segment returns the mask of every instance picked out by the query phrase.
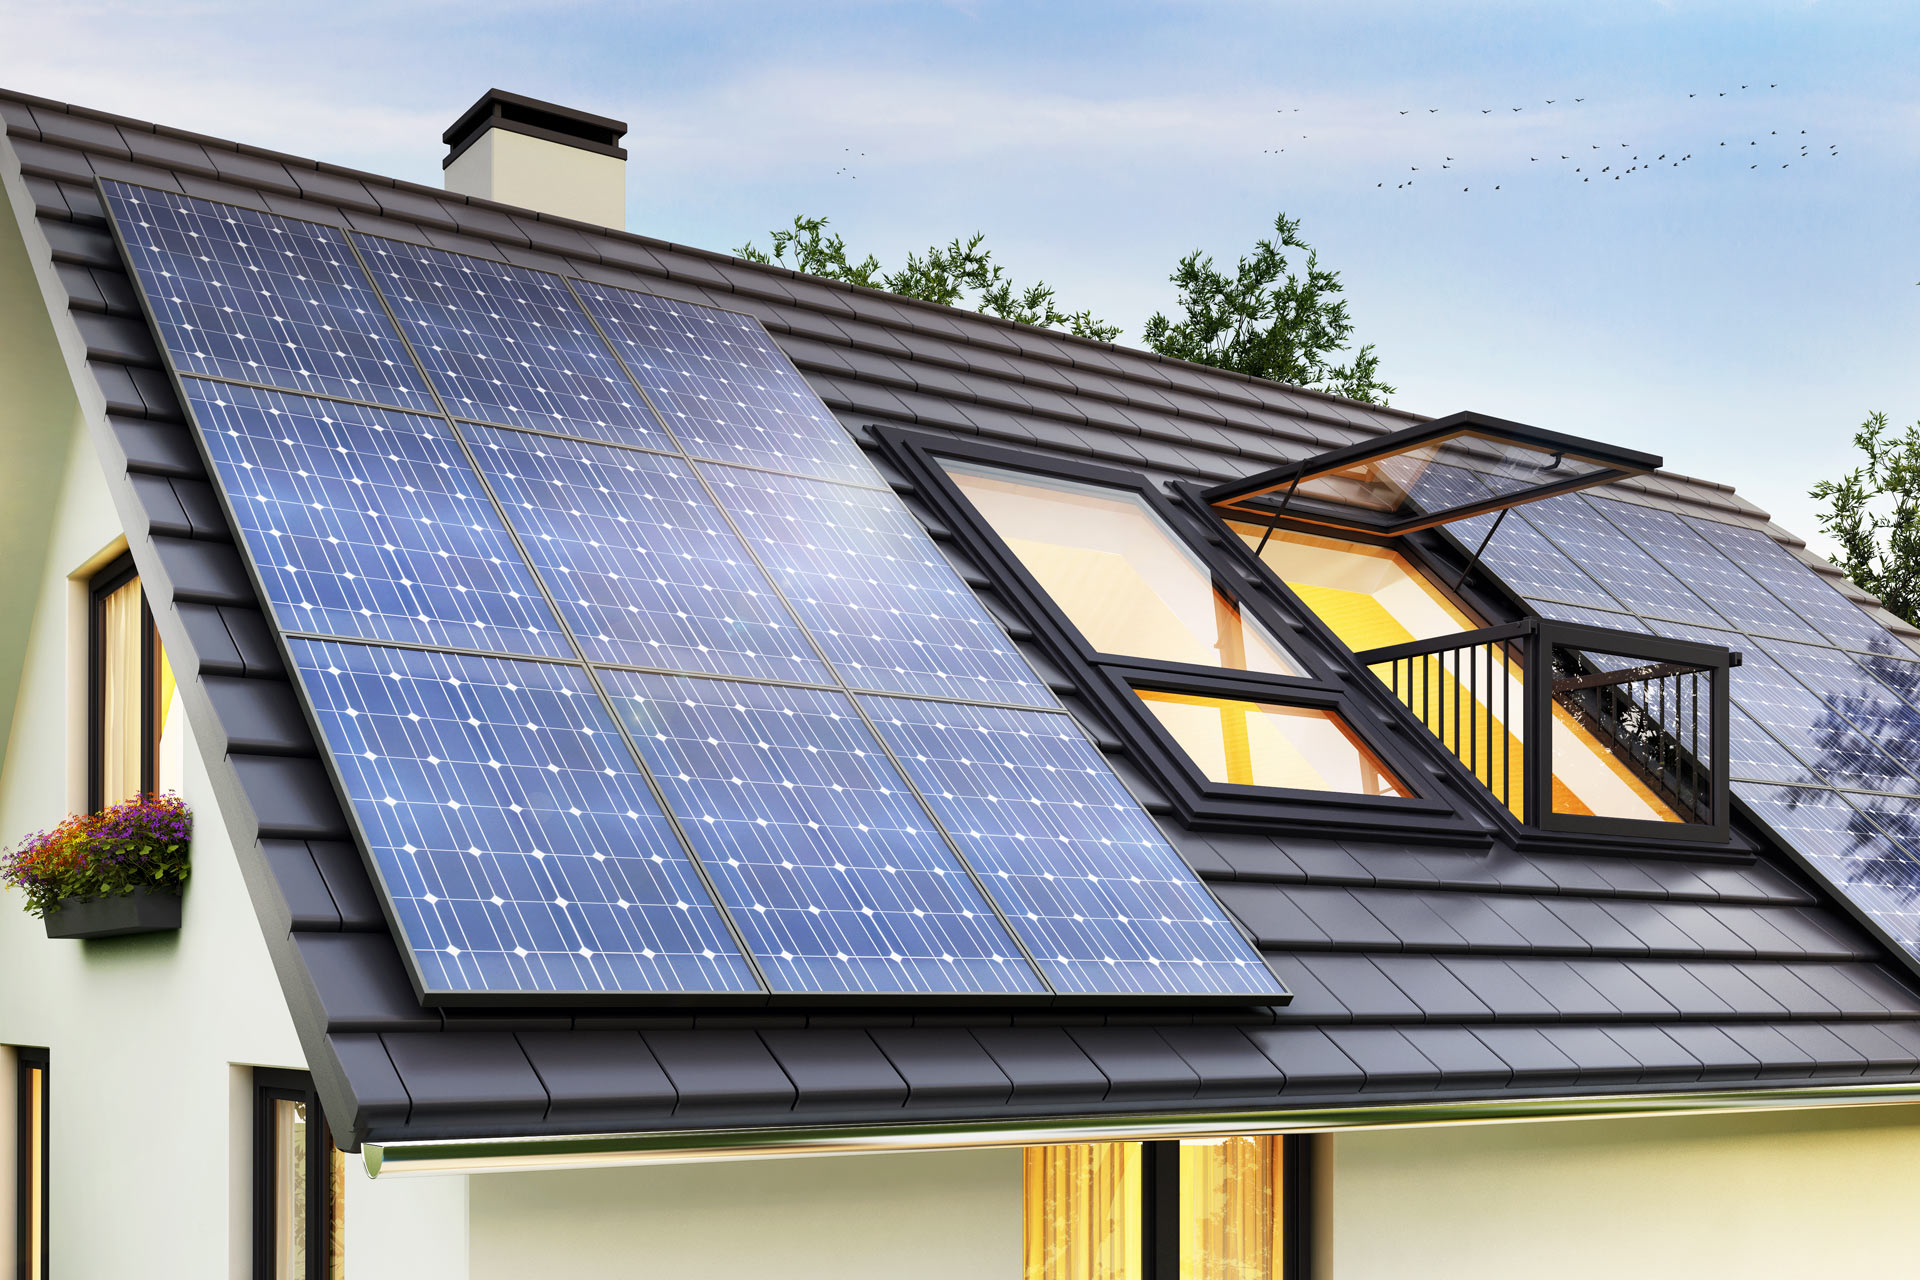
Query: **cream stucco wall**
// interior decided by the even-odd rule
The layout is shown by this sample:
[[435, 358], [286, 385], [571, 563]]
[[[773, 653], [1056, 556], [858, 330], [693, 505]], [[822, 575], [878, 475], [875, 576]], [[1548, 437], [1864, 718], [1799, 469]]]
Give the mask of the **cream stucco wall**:
[[744, 1277], [821, 1280], [1020, 1280], [1022, 1215], [1020, 1153], [1011, 1150], [814, 1158], [561, 1172], [474, 1175], [470, 1183], [472, 1280], [522, 1280], [536, 1275], [572, 1280], [740, 1280]]
[[1448, 1280], [1453, 1277], [1481, 1280], [1705, 1280], [1712, 1277], [1764, 1280], [1826, 1276], [1908, 1276], [1920, 1274], [1920, 1105], [1834, 1110], [1471, 1126], [1350, 1133], [1326, 1138], [1331, 1189], [1322, 1218], [1320, 1280]]
[[496, 128], [489, 130], [444, 170], [444, 185], [450, 191], [618, 229], [624, 229], [626, 162], [616, 157]]

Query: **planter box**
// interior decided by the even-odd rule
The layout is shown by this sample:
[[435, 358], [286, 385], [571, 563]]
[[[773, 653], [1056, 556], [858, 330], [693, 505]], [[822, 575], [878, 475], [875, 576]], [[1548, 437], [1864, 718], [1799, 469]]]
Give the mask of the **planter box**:
[[181, 896], [176, 892], [139, 889], [128, 895], [87, 900], [67, 899], [44, 919], [47, 936], [51, 938], [93, 939], [178, 930], [181, 922]]

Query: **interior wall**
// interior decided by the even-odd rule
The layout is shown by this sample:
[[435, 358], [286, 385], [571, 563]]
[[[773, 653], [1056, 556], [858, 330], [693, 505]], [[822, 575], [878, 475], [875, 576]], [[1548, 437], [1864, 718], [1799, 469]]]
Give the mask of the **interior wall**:
[[1503, 1280], [1691, 1280], [1724, 1276], [1757, 1279], [1915, 1273], [1914, 1206], [1920, 1203], [1920, 1104], [1748, 1114], [1462, 1126], [1341, 1134], [1327, 1139], [1329, 1184], [1316, 1277], [1338, 1280], [1446, 1279]]
[[1019, 1280], [1022, 1264], [1022, 1165], [1018, 1149], [809, 1158], [592, 1170], [476, 1175], [470, 1179], [471, 1271], [472, 1280], [523, 1280], [530, 1276], [564, 1276], [571, 1280], [734, 1280], [746, 1277], [813, 1280]]

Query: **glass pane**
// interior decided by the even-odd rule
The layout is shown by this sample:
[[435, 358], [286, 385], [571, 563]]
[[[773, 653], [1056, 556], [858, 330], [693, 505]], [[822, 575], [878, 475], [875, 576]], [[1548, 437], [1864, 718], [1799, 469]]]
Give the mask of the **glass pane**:
[[1202, 772], [1213, 782], [1371, 795], [1411, 795], [1335, 713], [1322, 709], [1261, 703], [1143, 689], [1135, 691]]
[[1024, 1153], [1024, 1280], [1140, 1280], [1140, 1146], [1136, 1143], [1028, 1147]]
[[1278, 1135], [1181, 1142], [1180, 1155], [1180, 1280], [1282, 1280], [1284, 1261], [1284, 1139]]
[[100, 619], [99, 728], [101, 803], [109, 806], [132, 797], [142, 790], [143, 732], [142, 595], [139, 580], [134, 579], [99, 600]]
[[23, 1203], [25, 1221], [20, 1226], [24, 1234], [24, 1261], [23, 1280], [38, 1280], [46, 1270], [44, 1227], [46, 1219], [46, 1073], [43, 1067], [26, 1068], [27, 1098], [21, 1136], [25, 1156], [23, 1173], [25, 1180]]
[[1301, 670], [1278, 642], [1241, 614], [1237, 603], [1217, 590], [1207, 569], [1140, 497], [1127, 491], [948, 462], [953, 480], [1093, 648], [1100, 652], [1155, 660], [1291, 675]]
[[274, 1204], [275, 1253], [275, 1280], [306, 1280], [307, 1206], [308, 1188], [306, 1148], [309, 1133], [305, 1103], [280, 1098], [274, 1104], [275, 1199]]
[[[1684, 821], [1680, 813], [1697, 814], [1711, 793], [1713, 672], [1684, 664], [1655, 662], [1566, 646], [1552, 647], [1555, 783], [1552, 802], [1555, 813], [1670, 822]], [[1588, 748], [1563, 761], [1559, 750], [1582, 740]]]
[[1598, 463], [1511, 440], [1501, 440], [1471, 432], [1462, 433], [1357, 462], [1345, 467], [1300, 480], [1296, 495], [1401, 516], [1422, 513], [1433, 514], [1498, 498], [1510, 498], [1537, 487], [1555, 486], [1597, 474], [1606, 469]]

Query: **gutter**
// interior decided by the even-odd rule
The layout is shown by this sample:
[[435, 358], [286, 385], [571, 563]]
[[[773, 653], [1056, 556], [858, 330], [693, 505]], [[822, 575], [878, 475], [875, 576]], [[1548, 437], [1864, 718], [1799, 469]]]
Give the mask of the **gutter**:
[[1920, 1103], [1920, 1081], [1907, 1083], [1486, 1100], [1288, 1110], [1267, 1110], [979, 1123], [717, 1130], [364, 1143], [362, 1153], [369, 1177], [512, 1172], [822, 1156], [1015, 1147], [1075, 1143], [1207, 1138], [1239, 1135], [1392, 1129], [1425, 1126], [1609, 1118], [1632, 1118]]

